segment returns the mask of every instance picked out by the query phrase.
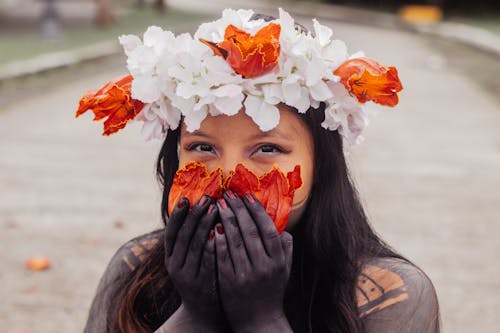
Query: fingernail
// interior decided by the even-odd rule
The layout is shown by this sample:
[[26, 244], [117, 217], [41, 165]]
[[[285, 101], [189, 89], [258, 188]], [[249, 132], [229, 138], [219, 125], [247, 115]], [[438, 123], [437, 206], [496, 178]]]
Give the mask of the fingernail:
[[219, 235], [223, 235], [224, 234], [224, 230], [222, 224], [217, 224], [216, 227], [217, 232]]
[[230, 190], [227, 190], [226, 193], [229, 198], [233, 200], [236, 199], [236, 196], [234, 192]]
[[215, 205], [212, 203], [209, 207], [207, 214], [210, 215], [215, 209]]
[[221, 198], [220, 200], [219, 198], [219, 203], [222, 208], [226, 209], [228, 208], [227, 203], [225, 200], [226, 199]]
[[252, 194], [250, 193], [246, 193], [245, 196], [247, 200], [251, 203], [255, 203], [255, 200]]
[[183, 208], [186, 204], [186, 200], [185, 198], [181, 198], [178, 203], [177, 206], [179, 209]]
[[207, 196], [205, 195], [203, 195], [199, 201], [198, 204], [198, 206], [202, 206], [206, 203], [207, 199]]
[[212, 240], [215, 234], [214, 230], [212, 230], [214, 229], [210, 230], [209, 236], [209, 240]]

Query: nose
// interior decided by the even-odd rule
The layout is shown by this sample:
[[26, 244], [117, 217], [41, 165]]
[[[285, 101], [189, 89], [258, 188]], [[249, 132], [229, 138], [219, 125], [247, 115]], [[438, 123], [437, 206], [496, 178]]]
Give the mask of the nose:
[[222, 156], [219, 160], [219, 165], [218, 165], [222, 170], [223, 177], [226, 179], [229, 176], [230, 172], [235, 170], [236, 165], [243, 162], [243, 159], [238, 155], [240, 154], [232, 153], [227, 153]]

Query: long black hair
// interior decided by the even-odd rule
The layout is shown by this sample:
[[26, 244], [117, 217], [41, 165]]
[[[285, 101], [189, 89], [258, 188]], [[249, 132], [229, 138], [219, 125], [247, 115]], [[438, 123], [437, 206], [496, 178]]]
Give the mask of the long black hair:
[[[298, 114], [307, 126], [312, 135], [314, 147], [314, 166], [313, 183], [307, 207], [298, 223], [291, 232], [294, 239], [294, 252], [292, 270], [285, 298], [285, 312], [295, 333], [363, 332], [362, 322], [359, 317], [355, 296], [356, 283], [363, 262], [368, 258], [381, 257], [401, 257], [387, 246], [374, 232], [368, 221], [350, 176], [344, 154], [342, 138], [337, 131], [327, 130], [321, 127], [325, 106], [323, 102], [317, 110], [312, 108], [304, 114]], [[126, 276], [122, 276], [115, 297], [116, 305], [109, 309], [109, 332], [153, 332], [179, 307], [181, 301], [164, 268], [163, 232], [159, 230], [157, 235], [160, 240], [148, 254], [147, 259]], [[167, 205], [169, 192], [175, 173], [179, 166], [177, 148], [180, 130], [169, 132], [158, 157], [157, 168], [158, 178], [163, 187], [162, 206]], [[164, 224], [169, 217], [162, 215]]]

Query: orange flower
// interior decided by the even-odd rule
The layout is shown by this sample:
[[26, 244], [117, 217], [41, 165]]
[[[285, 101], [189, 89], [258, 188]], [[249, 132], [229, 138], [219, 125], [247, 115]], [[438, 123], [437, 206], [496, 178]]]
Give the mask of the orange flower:
[[224, 41], [219, 43], [215, 43], [202, 39], [199, 40], [214, 50], [214, 54], [224, 57], [231, 67], [239, 74], [248, 78], [257, 77], [267, 73], [273, 69], [277, 64], [280, 51], [279, 39], [281, 30], [281, 26], [275, 23], [271, 23], [261, 29], [253, 36], [246, 32], [232, 25], [228, 26], [225, 31]]
[[294, 191], [302, 186], [302, 181], [300, 177], [300, 165], [295, 166], [294, 170], [287, 173], [286, 177], [279, 168], [275, 166], [268, 172], [259, 178], [242, 164], [238, 164], [234, 172], [227, 181], [226, 188], [230, 189], [241, 196], [249, 192], [254, 194], [261, 203], [274, 222], [278, 231], [280, 234], [285, 230], [293, 202]]
[[189, 162], [181, 169], [177, 171], [170, 190], [168, 204], [169, 215], [178, 201], [183, 197], [188, 198], [191, 206], [193, 206], [202, 195], [208, 195], [215, 200], [222, 196], [223, 187], [222, 170], [219, 168], [209, 173], [205, 165], [199, 162]]
[[287, 176], [275, 166], [267, 173], [259, 178], [241, 163], [237, 165], [234, 171], [231, 171], [229, 177], [224, 180], [222, 176], [222, 171], [220, 168], [208, 173], [205, 164], [198, 162], [188, 162], [184, 168], [178, 170], [176, 174], [169, 195], [168, 210], [170, 214], [175, 205], [181, 197], [186, 197], [189, 199], [191, 206], [204, 194], [208, 195], [215, 200], [221, 198], [222, 194], [225, 189], [230, 189], [240, 196], [242, 196], [249, 192], [254, 194], [261, 203], [274, 222], [280, 235], [286, 227], [293, 201], [294, 191], [302, 186], [302, 181], [300, 177], [300, 166], [296, 166], [293, 171], [287, 173]]
[[111, 81], [107, 83], [99, 89], [95, 91], [89, 91], [79, 100], [79, 107], [76, 113], [76, 118], [91, 109], [94, 114], [94, 121], [98, 121], [108, 117], [104, 124], [104, 130], [103, 135], [110, 135], [120, 130], [125, 127], [128, 121], [134, 119], [143, 107], [143, 103], [137, 100], [131, 99], [131, 86], [133, 78], [131, 75], [127, 75]]
[[346, 87], [349, 92], [357, 98], [360, 103], [364, 103], [368, 101], [372, 101], [379, 104], [389, 106], [393, 106], [397, 105], [399, 101], [397, 93], [403, 89], [395, 67], [385, 67], [374, 59], [364, 57], [362, 58], [356, 58], [348, 60], [338, 67], [333, 73], [341, 78], [341, 83]]

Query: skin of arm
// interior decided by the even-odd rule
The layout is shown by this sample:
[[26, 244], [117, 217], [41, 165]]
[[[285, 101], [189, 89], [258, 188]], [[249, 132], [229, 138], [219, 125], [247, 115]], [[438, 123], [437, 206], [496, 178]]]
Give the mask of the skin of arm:
[[429, 278], [417, 267], [412, 264], [400, 259], [390, 258], [375, 258], [366, 263], [359, 277], [356, 291], [359, 312], [367, 333], [377, 333], [382, 332], [393, 333], [440, 333], [439, 308], [436, 292], [433, 285]]
[[218, 333], [222, 332], [220, 328], [214, 327], [207, 327], [207, 325], [196, 322], [195, 318], [188, 313], [182, 304], [177, 311], [157, 330], [156, 329], [155, 333], [197, 333], [201, 332], [212, 333]]

